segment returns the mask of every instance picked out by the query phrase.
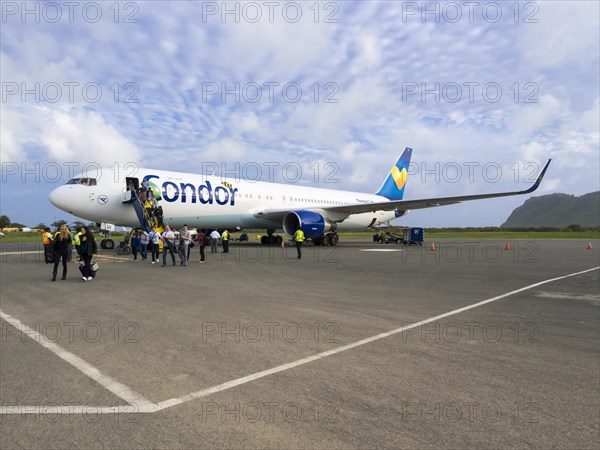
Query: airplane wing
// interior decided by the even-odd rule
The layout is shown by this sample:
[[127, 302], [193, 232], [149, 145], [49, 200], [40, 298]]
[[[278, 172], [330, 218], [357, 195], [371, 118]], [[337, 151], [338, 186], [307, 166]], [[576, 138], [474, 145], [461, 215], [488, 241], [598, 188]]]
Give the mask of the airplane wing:
[[[508, 196], [527, 194], [534, 192], [540, 185], [550, 163], [550, 158], [531, 187], [525, 190], [519, 191], [472, 195], [412, 200], [402, 200], [372, 203], [366, 203], [338, 206], [326, 206], [306, 209], [313, 210], [318, 210], [345, 215], [364, 213], [383, 210], [386, 211], [397, 210], [402, 211], [427, 208], [455, 204], [467, 201]], [[254, 213], [255, 217], [259, 217], [269, 221], [278, 222], [282, 220], [285, 215], [290, 210], [267, 210]]]
[[382, 210], [398, 210], [402, 211], [442, 206], [459, 203], [467, 201], [517, 195], [528, 194], [535, 191], [540, 185], [550, 163], [550, 158], [533, 185], [529, 188], [525, 190], [519, 191], [472, 195], [413, 200], [404, 200], [364, 204], [338, 206], [325, 208], [328, 211], [354, 214]]

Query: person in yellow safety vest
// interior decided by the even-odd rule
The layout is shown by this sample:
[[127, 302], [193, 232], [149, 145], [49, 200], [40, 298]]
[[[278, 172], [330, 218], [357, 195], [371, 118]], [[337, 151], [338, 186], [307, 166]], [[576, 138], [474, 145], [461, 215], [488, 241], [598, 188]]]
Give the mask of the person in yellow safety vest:
[[221, 236], [223, 248], [223, 253], [228, 253], [229, 247], [229, 232], [226, 230], [224, 230]]
[[298, 259], [301, 259], [302, 252], [301, 251], [301, 246], [305, 239], [305, 236], [302, 230], [300, 228], [298, 229], [297, 229], [294, 235], [294, 239], [298, 255]]
[[144, 202], [144, 209], [146, 210], [147, 218], [150, 222], [153, 222], [153, 207], [152, 203], [149, 199]]
[[51, 232], [50, 233], [50, 228], [46, 227], [43, 234], [44, 254], [46, 264], [53, 262], [53, 236]]
[[77, 254], [78, 255], [77, 260], [80, 261], [82, 260], [81, 256], [81, 252], [80, 248], [82, 232], [80, 231], [78, 232], [73, 234], [73, 242], [75, 246]]

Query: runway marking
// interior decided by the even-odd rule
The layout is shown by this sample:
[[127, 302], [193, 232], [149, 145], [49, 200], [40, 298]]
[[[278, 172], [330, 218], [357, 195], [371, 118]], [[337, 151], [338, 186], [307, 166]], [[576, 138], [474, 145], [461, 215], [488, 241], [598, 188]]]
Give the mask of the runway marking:
[[9, 255], [29, 254], [42, 254], [43, 252], [43, 250], [38, 250], [34, 251], [24, 251], [4, 252], [0, 252], [0, 256]]
[[188, 401], [226, 390], [261, 378], [291, 369], [308, 363], [352, 349], [429, 323], [444, 318], [472, 309], [551, 282], [575, 276], [599, 269], [600, 266], [591, 269], [543, 281], [470, 305], [418, 322], [351, 343], [328, 351], [323, 352], [292, 362], [284, 364], [218, 385], [191, 393], [180, 397], [174, 398], [161, 402], [157, 405], [160, 410], [184, 403]]
[[60, 346], [52, 342], [47, 341], [42, 335], [17, 319], [7, 314], [0, 310], [0, 317], [17, 329], [70, 364], [108, 390], [131, 405], [137, 405], [140, 409], [153, 407], [155, 404], [114, 379], [104, 374], [98, 369], [74, 354], [66, 350]]
[[[21, 414], [57, 414], [56, 408], [60, 408], [60, 414], [73, 414], [85, 412], [85, 408], [90, 409], [96, 414], [108, 414], [115, 413], [115, 408], [123, 408], [132, 407], [138, 409], [130, 413], [152, 413], [232, 388], [324, 358], [395, 335], [420, 326], [479, 307], [530, 289], [546, 284], [600, 269], [599, 266], [590, 269], [542, 281], [460, 308], [405, 326], [385, 332], [327, 351], [323, 352], [236, 379], [214, 386], [156, 403], [150, 401], [109, 377], [104, 375], [85, 361], [55, 344], [46, 342], [38, 333], [0, 310], [0, 317], [17, 327], [46, 347], [112, 392], [129, 403], [128, 406], [101, 407], [91, 406], [22, 406], [18, 407], [10, 406], [0, 406], [0, 415]], [[69, 408], [76, 408], [70, 412]]]
[[402, 249], [362, 249], [358, 251], [365, 252], [401, 252], [404, 250]]
[[0, 405], [0, 415], [36, 414], [81, 414], [85, 415], [106, 414], [114, 414], [137, 413], [141, 412], [137, 406], [132, 404], [113, 406], [108, 407], [102, 406], [78, 405], [33, 405], [35, 406], [13, 404], [9, 405]]

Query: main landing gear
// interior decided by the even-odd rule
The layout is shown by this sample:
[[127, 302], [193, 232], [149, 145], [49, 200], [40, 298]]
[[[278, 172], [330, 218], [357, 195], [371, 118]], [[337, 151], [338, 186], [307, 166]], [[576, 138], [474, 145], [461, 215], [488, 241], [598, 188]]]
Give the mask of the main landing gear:
[[330, 246], [335, 246], [338, 244], [339, 240], [339, 236], [335, 232], [331, 232], [321, 236], [317, 238], [312, 238], [312, 240], [315, 246], [321, 246], [321, 245], [325, 246], [329, 245]]
[[262, 236], [261, 239], [261, 244], [266, 245], [276, 245], [280, 246], [283, 241], [283, 237], [274, 235], [275, 230], [271, 229], [267, 229], [267, 236]]
[[115, 243], [112, 239], [108, 238], [106, 239], [102, 239], [100, 243], [101, 248], [104, 249], [110, 250], [114, 249], [115, 245]]

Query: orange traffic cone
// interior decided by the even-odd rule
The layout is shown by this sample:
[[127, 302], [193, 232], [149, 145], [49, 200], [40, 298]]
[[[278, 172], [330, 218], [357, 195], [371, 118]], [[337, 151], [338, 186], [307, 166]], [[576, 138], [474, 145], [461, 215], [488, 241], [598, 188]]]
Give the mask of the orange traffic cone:
[[587, 249], [590, 250], [592, 249], [592, 245], [591, 241], [590, 241], [587, 246]]
[[436, 249], [435, 244], [433, 241], [430, 248], [430, 251], [435, 251]]
[[508, 242], [506, 242], [505, 246], [505, 250], [510, 250], [510, 243]]

